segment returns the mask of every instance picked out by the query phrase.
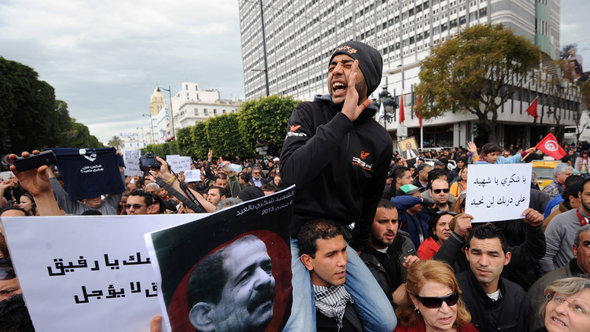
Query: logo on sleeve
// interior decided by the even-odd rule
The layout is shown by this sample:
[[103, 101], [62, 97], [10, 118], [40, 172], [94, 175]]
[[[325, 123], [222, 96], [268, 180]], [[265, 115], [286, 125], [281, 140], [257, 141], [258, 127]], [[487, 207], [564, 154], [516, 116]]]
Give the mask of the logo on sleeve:
[[372, 164], [369, 163], [370, 160], [367, 160], [371, 154], [371, 153], [361, 150], [359, 154], [360, 154], [360, 158], [358, 157], [353, 157], [352, 160], [352, 164], [356, 166], [358, 166], [368, 171], [372, 171]]
[[308, 135], [302, 132], [296, 132], [303, 126], [299, 125], [291, 125], [289, 126], [289, 130], [287, 133], [286, 138], [291, 137], [305, 137]]

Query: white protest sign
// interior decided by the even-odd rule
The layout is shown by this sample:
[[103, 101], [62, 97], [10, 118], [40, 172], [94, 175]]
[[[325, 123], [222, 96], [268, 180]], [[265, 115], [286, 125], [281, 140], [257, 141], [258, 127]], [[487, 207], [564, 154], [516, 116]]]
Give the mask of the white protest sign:
[[191, 168], [191, 158], [187, 156], [173, 155], [166, 155], [166, 160], [170, 167], [175, 173], [179, 173], [180, 171], [184, 171], [192, 169]]
[[201, 174], [200, 170], [195, 170], [197, 169], [193, 170], [185, 170], [184, 173], [185, 178], [185, 182], [199, 182], [201, 181], [200, 174]]
[[2, 218], [6, 239], [27, 306], [36, 331], [121, 331], [144, 332], [149, 331], [149, 324], [152, 317], [161, 313], [157, 297], [158, 287], [156, 283], [158, 279], [154, 274], [144, 242], [144, 234], [165, 227], [173, 226], [202, 218], [205, 214], [180, 214], [175, 215], [31, 217]]
[[135, 175], [142, 176], [143, 173], [140, 168], [140, 151], [136, 150], [132, 150], [128, 151], [124, 151], [124, 159], [125, 165], [124, 176], [131, 176]]
[[490, 164], [473, 164], [468, 166], [468, 178], [467, 193], [465, 203], [466, 213], [470, 214], [474, 217], [473, 222], [486, 222], [517, 219], [522, 218], [522, 212], [529, 207], [531, 185], [532, 169], [532, 164], [528, 163], [522, 163], [518, 164], [500, 164], [496, 165]]

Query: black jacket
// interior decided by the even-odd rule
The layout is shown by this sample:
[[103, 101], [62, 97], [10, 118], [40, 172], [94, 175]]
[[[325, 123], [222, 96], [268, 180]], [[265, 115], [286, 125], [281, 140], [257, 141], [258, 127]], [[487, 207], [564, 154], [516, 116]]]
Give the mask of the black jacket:
[[337, 323], [336, 319], [325, 316], [320, 311], [316, 309], [316, 324], [317, 332], [363, 332], [362, 324], [359, 318], [353, 305], [349, 303], [346, 307], [343, 319], [343, 324], [342, 328], [338, 331]]
[[490, 332], [494, 331], [503, 332], [521, 332], [528, 331], [528, 324], [530, 304], [530, 300], [522, 288], [516, 284], [506, 279], [501, 277], [499, 281], [499, 286], [501, 297], [496, 301], [491, 300], [484, 291], [471, 271], [472, 270], [468, 270], [457, 275], [457, 280], [462, 293], [461, 297], [465, 303], [472, 317], [471, 323], [481, 332]]
[[[521, 267], [530, 268], [540, 259], [545, 255], [546, 247], [545, 236], [541, 226], [533, 227], [528, 224], [524, 226], [524, 242], [519, 245], [508, 246], [507, 251], [512, 253], [511, 259], [507, 266], [504, 267], [502, 275], [510, 279], [515, 282], [519, 282], [521, 274], [517, 272]], [[454, 232], [452, 232], [451, 236], [446, 240], [435, 255], [434, 259], [446, 262], [453, 267], [457, 273], [471, 269], [465, 255], [463, 249], [466, 244], [464, 239]], [[516, 220], [512, 222], [524, 223]]]
[[413, 242], [405, 232], [399, 230], [392, 245], [388, 247], [386, 253], [382, 253], [371, 247], [367, 246], [360, 256], [367, 266], [389, 299], [393, 304], [392, 296], [393, 292], [406, 280], [406, 271], [402, 264], [405, 258], [409, 255], [416, 255], [416, 251]]
[[367, 242], [377, 204], [382, 194], [392, 154], [392, 141], [385, 129], [372, 118], [377, 109], [372, 105], [364, 110], [356, 121], [352, 122], [341, 112], [342, 105], [333, 104], [329, 96], [316, 97], [314, 101], [302, 103], [295, 108], [288, 122], [288, 130], [281, 154], [281, 177], [286, 186], [296, 184], [294, 212], [291, 230], [292, 237], [297, 237], [298, 231], [303, 222], [316, 218], [324, 218], [334, 220], [345, 226], [355, 222], [351, 246], [359, 251]]

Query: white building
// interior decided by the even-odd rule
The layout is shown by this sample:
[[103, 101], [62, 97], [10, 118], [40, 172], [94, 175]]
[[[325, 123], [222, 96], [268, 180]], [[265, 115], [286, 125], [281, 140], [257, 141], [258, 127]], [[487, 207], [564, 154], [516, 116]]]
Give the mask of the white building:
[[142, 135], [138, 129], [137, 131], [123, 132], [120, 133], [119, 138], [121, 139], [122, 143], [120, 147], [121, 151], [139, 150], [143, 148], [147, 145], [146, 142], [146, 137]]
[[[418, 121], [410, 110], [413, 99], [413, 88], [418, 84], [419, 62], [429, 55], [431, 47], [445, 41], [460, 30], [471, 25], [489, 23], [501, 23], [540, 46], [541, 50], [555, 60], [559, 54], [559, 28], [560, 0], [374, 0], [364, 1], [342, 0], [262, 0], [262, 11], [259, 1], [239, 0], [245, 95], [247, 100], [266, 95], [266, 73], [268, 73], [268, 87], [270, 94], [289, 95], [302, 100], [311, 100], [315, 95], [327, 93], [327, 62], [332, 51], [339, 44], [349, 40], [357, 40], [371, 45], [381, 52], [384, 62], [382, 86], [386, 86], [388, 91], [398, 96], [403, 92], [406, 114], [405, 125], [410, 128], [409, 135], [419, 137], [417, 133]], [[425, 144], [462, 146], [475, 135], [474, 117], [459, 113], [450, 112], [445, 116], [425, 122], [424, 135]], [[531, 100], [531, 90], [538, 91], [537, 87], [527, 87], [527, 92], [518, 92], [520, 100], [512, 100], [503, 107], [499, 117], [498, 137], [502, 145], [504, 140], [529, 144], [530, 130], [518, 135], [514, 134], [513, 126], [532, 123], [532, 119], [525, 111]], [[573, 109], [576, 103], [571, 103], [561, 111], [566, 125], [575, 124]], [[544, 124], [552, 122], [541, 102], [538, 108]], [[388, 130], [393, 131], [397, 129], [396, 120], [386, 124]], [[372, 94], [377, 99], [380, 88]]]
[[[198, 122], [203, 121], [211, 117], [228, 113], [234, 113], [238, 111], [242, 104], [240, 100], [236, 101], [221, 99], [220, 94], [218, 90], [200, 90], [198, 83], [190, 82], [182, 82], [181, 89], [172, 96], [170, 104], [165, 98], [155, 120], [157, 126], [156, 135], [161, 142], [166, 141], [175, 136], [176, 130], [196, 124]], [[171, 103], [172, 112], [169, 112], [169, 106]], [[171, 121], [172, 115], [174, 119], [173, 126]]]

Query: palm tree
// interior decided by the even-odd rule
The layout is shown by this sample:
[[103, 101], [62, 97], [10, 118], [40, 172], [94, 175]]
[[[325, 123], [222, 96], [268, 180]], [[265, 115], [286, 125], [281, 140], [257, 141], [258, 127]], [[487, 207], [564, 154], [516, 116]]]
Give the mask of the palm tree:
[[117, 149], [119, 149], [123, 143], [123, 142], [120, 137], [116, 136], [113, 136], [112, 139], [109, 140], [107, 144], [109, 146], [114, 147]]

